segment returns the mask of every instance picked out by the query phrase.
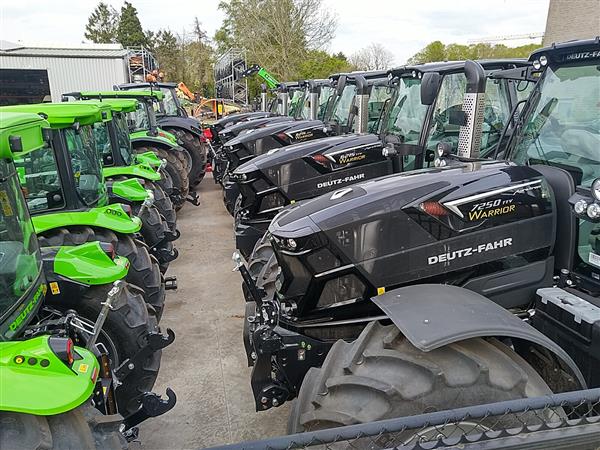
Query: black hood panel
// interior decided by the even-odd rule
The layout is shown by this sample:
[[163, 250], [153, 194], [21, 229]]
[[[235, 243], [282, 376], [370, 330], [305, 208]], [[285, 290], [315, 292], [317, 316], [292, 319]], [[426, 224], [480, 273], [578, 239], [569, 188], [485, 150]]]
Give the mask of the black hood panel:
[[256, 119], [245, 120], [231, 125], [225, 128], [219, 132], [220, 136], [224, 135], [229, 136], [238, 136], [242, 132], [246, 130], [262, 127], [277, 123], [284, 122], [293, 122], [295, 118], [287, 116], [270, 116], [272, 117], [254, 118]]

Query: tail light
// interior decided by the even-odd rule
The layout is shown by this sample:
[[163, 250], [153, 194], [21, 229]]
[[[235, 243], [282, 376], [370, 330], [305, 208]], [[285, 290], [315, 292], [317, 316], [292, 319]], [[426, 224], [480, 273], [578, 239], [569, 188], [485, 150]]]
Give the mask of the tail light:
[[130, 205], [122, 204], [121, 206], [124, 211], [130, 218], [133, 217], [132, 208]]
[[434, 201], [425, 201], [420, 206], [423, 211], [428, 214], [435, 217], [446, 216], [450, 213], [439, 203]]
[[206, 139], [211, 140], [213, 139], [213, 135], [211, 129], [209, 128], [204, 128], [203, 130], [203, 134]]
[[48, 344], [55, 355], [68, 366], [71, 367], [74, 361], [73, 348], [73, 342], [70, 338], [54, 337], [50, 337], [48, 340]]
[[316, 155], [312, 155], [312, 159], [317, 163], [327, 168], [331, 168], [331, 162], [325, 155], [319, 154], [314, 154]]
[[160, 132], [159, 130], [158, 135], [165, 138], [168, 138], [167, 134], [161, 131]]
[[109, 256], [112, 261], [116, 258], [116, 253], [115, 248], [113, 244], [104, 242], [100, 242], [100, 246], [103, 251]]
[[285, 143], [287, 143], [291, 142], [290, 138], [286, 133], [282, 132], [276, 134], [276, 137]]

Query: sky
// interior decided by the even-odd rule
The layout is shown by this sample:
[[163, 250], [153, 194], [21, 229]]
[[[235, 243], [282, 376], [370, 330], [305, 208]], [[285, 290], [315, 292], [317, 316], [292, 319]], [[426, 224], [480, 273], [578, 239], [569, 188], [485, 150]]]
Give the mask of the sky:
[[[466, 44], [471, 40], [501, 36], [508, 36], [544, 32], [549, 0], [366, 0], [323, 0], [324, 7], [336, 14], [338, 22], [336, 36], [327, 49], [332, 52], [344, 52], [347, 56], [371, 43], [381, 43], [394, 54], [394, 63], [400, 65], [430, 42], [440, 40], [445, 43], [457, 43]], [[83, 33], [89, 15], [97, 4], [97, 0], [0, 0], [0, 39], [15, 42], [31, 43], [76, 44], [84, 41]], [[208, 35], [212, 36], [223, 20], [223, 15], [218, 9], [219, 0], [130, 0], [137, 9], [144, 29], [168, 28], [175, 33], [190, 32], [193, 17], [197, 16]], [[540, 41], [509, 41], [501, 42], [511, 46]], [[121, 1], [108, 0], [109, 4], [120, 10]]]

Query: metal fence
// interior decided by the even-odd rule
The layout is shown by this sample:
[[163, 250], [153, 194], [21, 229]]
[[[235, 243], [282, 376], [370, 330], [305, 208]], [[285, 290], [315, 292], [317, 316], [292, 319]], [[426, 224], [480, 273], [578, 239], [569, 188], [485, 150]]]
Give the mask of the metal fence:
[[370, 449], [423, 449], [454, 448], [463, 450], [486, 449], [547, 449], [600, 450], [600, 388], [532, 398], [514, 400], [405, 417], [279, 437], [258, 441], [251, 441], [215, 448], [224, 449]]

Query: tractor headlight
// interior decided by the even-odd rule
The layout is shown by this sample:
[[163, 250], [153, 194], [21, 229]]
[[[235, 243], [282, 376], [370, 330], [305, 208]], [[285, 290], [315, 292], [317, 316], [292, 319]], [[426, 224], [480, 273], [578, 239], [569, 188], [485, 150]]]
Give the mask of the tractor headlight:
[[593, 181], [591, 188], [591, 192], [592, 196], [596, 201], [600, 201], [600, 178], [598, 178]]
[[587, 214], [590, 219], [596, 219], [600, 218], [600, 205], [596, 204], [597, 203], [593, 203], [588, 206], [587, 210]]
[[541, 55], [543, 56], [540, 56], [539, 61], [541, 65], [542, 66], [546, 66], [548, 63], [547, 57], [545, 55]]
[[581, 215], [586, 213], [588, 205], [586, 201], [582, 199], [578, 201], [577, 201], [574, 206], [574, 210], [576, 214]]
[[534, 60], [532, 65], [535, 70], [540, 70], [541, 68], [541, 62], [538, 60]]

